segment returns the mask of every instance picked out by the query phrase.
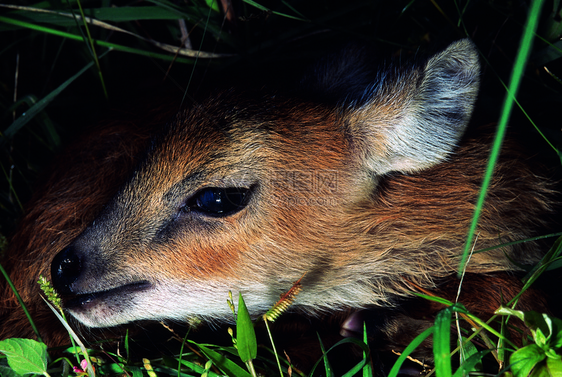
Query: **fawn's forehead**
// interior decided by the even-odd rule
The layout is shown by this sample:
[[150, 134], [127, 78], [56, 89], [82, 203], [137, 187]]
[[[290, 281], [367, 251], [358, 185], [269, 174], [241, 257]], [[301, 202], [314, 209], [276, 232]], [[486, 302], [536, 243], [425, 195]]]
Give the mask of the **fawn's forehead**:
[[274, 96], [264, 96], [252, 102], [243, 98], [238, 100], [230, 98], [222, 102], [220, 97], [179, 114], [165, 132], [163, 138], [153, 151], [153, 155], [159, 155], [169, 160], [181, 160], [195, 167], [211, 163], [217, 166], [224, 164], [250, 163], [257, 159], [263, 161], [271, 157], [286, 153], [299, 154], [299, 147], [316, 148], [315, 153], [321, 153], [323, 146], [336, 140], [343, 141], [343, 135], [335, 110], [323, 105], [304, 101], [281, 99]]
[[301, 101], [280, 99], [275, 96], [264, 96], [258, 101], [222, 96], [180, 113], [154, 143], [143, 169], [148, 180], [160, 182], [160, 190], [175, 185], [194, 188], [208, 185], [229, 186], [229, 180], [237, 187], [253, 184], [273, 170], [313, 168], [315, 162], [326, 163], [344, 149], [345, 138], [338, 128], [335, 112], [322, 105]]

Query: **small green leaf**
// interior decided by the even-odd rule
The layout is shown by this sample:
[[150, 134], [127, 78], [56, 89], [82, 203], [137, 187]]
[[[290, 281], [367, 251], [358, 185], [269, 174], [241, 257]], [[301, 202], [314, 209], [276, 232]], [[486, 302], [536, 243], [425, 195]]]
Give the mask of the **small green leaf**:
[[546, 363], [546, 367], [548, 370], [550, 374], [550, 376], [562, 376], [562, 359], [560, 356], [556, 359], [552, 358], [547, 358]]
[[12, 368], [14, 372], [20, 375], [31, 374], [42, 374], [46, 375], [47, 359], [47, 346], [43, 343], [30, 339], [23, 339], [13, 338], [0, 341], [0, 352], [7, 356], [8, 365]]
[[[127, 369], [132, 377], [143, 377], [142, 371], [140, 367], [136, 366], [129, 366]], [[121, 372], [122, 374], [124, 373], [122, 372]]]
[[499, 315], [511, 315], [515, 316], [524, 322], [525, 314], [523, 311], [516, 310], [506, 307], [501, 306], [500, 308], [496, 310], [494, 314]]
[[461, 337], [461, 340], [462, 344], [460, 348], [462, 356], [462, 359], [465, 360], [472, 356], [473, 355], [478, 353], [478, 351], [476, 347], [472, 342], [468, 341], [465, 337]]
[[540, 347], [535, 344], [530, 344], [530, 345], [520, 349], [513, 353], [510, 358], [511, 369], [515, 377], [527, 377], [531, 372], [536, 365], [546, 358], [544, 351]]
[[239, 294], [238, 310], [237, 317], [236, 331], [237, 347], [240, 358], [245, 363], [256, 358], [257, 356], [257, 342], [254, 328], [248, 311], [242, 296], [243, 295]]
[[548, 315], [531, 311], [524, 313], [524, 320], [526, 325], [533, 331], [539, 328], [547, 339], [550, 335], [552, 326], [552, 322]]
[[548, 339], [550, 335], [551, 334], [544, 334], [543, 331], [539, 328], [537, 328], [534, 333], [534, 339], [536, 344], [540, 347], [544, 349], [548, 349]]
[[550, 348], [556, 350], [560, 349], [562, 346], [562, 320], [543, 313], [539, 313], [532, 311], [526, 312], [518, 311], [502, 307], [495, 312], [495, 314], [504, 315], [512, 315], [516, 316], [525, 322], [525, 325], [532, 331], [533, 337], [536, 343], [545, 350]]
[[453, 376], [454, 377], [468, 376], [470, 372], [478, 371], [482, 371], [482, 360], [485, 355], [491, 352], [491, 350], [484, 350], [473, 354], [468, 358], [464, 360], [464, 361], [459, 367]]
[[125, 365], [121, 363], [108, 363], [110, 364], [105, 364], [101, 367], [100, 368], [104, 373], [113, 374], [123, 374], [125, 370]]
[[551, 348], [547, 348], [549, 349], [545, 350], [545, 355], [549, 358], [555, 359], [559, 359], [561, 356], [558, 354], [557, 354], [555, 350]]
[[552, 332], [549, 343], [550, 347], [556, 350], [562, 348], [562, 320], [558, 318], [551, 318], [552, 322]]
[[463, 343], [461, 348], [462, 358], [463, 362], [457, 371], [454, 376], [461, 375], [466, 375], [470, 372], [475, 371], [481, 371], [483, 368], [481, 360], [485, 354], [489, 353], [489, 350], [479, 352], [475, 345], [471, 342], [466, 340], [466, 338], [462, 337], [461, 340]]

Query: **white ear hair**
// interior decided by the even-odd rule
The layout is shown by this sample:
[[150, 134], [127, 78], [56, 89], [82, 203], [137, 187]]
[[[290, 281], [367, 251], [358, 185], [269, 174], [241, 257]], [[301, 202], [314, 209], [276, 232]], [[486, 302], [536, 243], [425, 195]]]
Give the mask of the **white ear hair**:
[[476, 48], [470, 40], [465, 39], [453, 43], [446, 49], [430, 58], [424, 66], [384, 76], [376, 83], [360, 106], [349, 109], [345, 121], [355, 150], [363, 160], [363, 164], [370, 170], [380, 175], [393, 171], [408, 173], [428, 168], [442, 161], [455, 147], [462, 135], [470, 118], [478, 92], [480, 67]]

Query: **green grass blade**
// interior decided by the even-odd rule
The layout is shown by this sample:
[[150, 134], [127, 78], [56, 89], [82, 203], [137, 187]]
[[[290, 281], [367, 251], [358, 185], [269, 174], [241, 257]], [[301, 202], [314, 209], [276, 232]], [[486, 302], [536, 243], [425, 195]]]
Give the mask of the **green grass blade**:
[[317, 334], [318, 339], [322, 354], [322, 359], [324, 367], [324, 370], [325, 376], [329, 377], [333, 377], [334, 375], [330, 364], [327, 355], [325, 348], [319, 334]]
[[455, 304], [454, 303], [450, 301], [440, 297], [435, 296], [431, 296], [424, 294], [416, 292], [411, 292], [412, 294], [421, 298], [435, 302], [442, 304], [446, 306], [452, 306]]
[[[101, 22], [112, 22], [116, 23], [123, 22], [147, 20], [175, 20], [181, 17], [186, 17], [181, 12], [157, 6], [143, 6], [141, 7], [119, 7], [97, 8], [86, 8], [83, 12], [91, 17], [86, 17], [91, 24], [91, 20]], [[36, 3], [33, 7], [27, 6], [7, 4], [0, 4], [0, 7], [14, 10], [4, 15], [11, 18], [20, 19], [24, 17], [26, 21], [37, 24], [42, 24], [46, 23], [63, 27], [74, 26], [76, 22], [71, 13], [68, 12], [39, 8]]]
[[[369, 355], [370, 350], [367, 344], [360, 340], [355, 338], [344, 338], [335, 344], [325, 352], [323, 345], [320, 340], [320, 344], [323, 354], [320, 359], [316, 362], [310, 372], [309, 376], [315, 375], [314, 373], [320, 362], [324, 361], [328, 353], [332, 352], [333, 350], [342, 345], [349, 343], [355, 344], [361, 348], [367, 357], [365, 357], [361, 360], [353, 367], [349, 371], [342, 375], [342, 377], [348, 377], [356, 375], [367, 363], [367, 358]], [[330, 370], [326, 369], [326, 376], [332, 376], [334, 375], [333, 371], [330, 366]]]
[[452, 372], [451, 362], [450, 337], [451, 328], [452, 312], [450, 308], [446, 308], [438, 313], [435, 320], [435, 326], [433, 342], [433, 349], [435, 364], [436, 377], [447, 377], [451, 376]]
[[[49, 302], [42, 296], [41, 297], [43, 300], [55, 315], [62, 325], [63, 325], [70, 335], [72, 340], [77, 343], [80, 349], [85, 360], [87, 360], [87, 371], [89, 376], [95, 376], [92, 365], [91, 361], [88, 355], [88, 351], [84, 344], [62, 315], [58, 313], [57, 309]], [[64, 312], [60, 312], [64, 315]]]
[[400, 371], [401, 366], [410, 354], [426, 339], [434, 333], [435, 327], [433, 326], [424, 331], [415, 338], [403, 351], [396, 361], [394, 365], [388, 375], [388, 377], [396, 377]]
[[562, 232], [556, 232], [558, 233], [554, 233], [532, 237], [531, 237], [521, 240], [514, 241], [503, 243], [490, 247], [474, 251], [473, 254], [476, 254], [485, 252], [510, 246], [527, 242], [531, 242], [543, 239], [549, 238], [558, 237], [562, 236]]
[[[535, 130], [556, 154], [560, 155], [562, 152], [557, 149], [554, 145], [536, 124], [520, 102], [515, 97], [513, 100], [519, 109], [523, 114]], [[498, 81], [504, 88], [507, 92], [509, 89], [498, 73], [497, 73], [492, 64], [487, 60], [485, 56], [481, 56], [481, 58], [486, 64], [488, 69], [490, 69], [495, 75]], [[535, 34], [535, 36], [544, 42], [549, 43], [543, 39], [538, 35]]]
[[[222, 27], [218, 24], [208, 22], [204, 23], [200, 22], [203, 18], [207, 18], [207, 14], [211, 15], [212, 9], [206, 7], [204, 8], [195, 6], [193, 7], [181, 7], [167, 0], [148, 0], [148, 2], [155, 4], [163, 8], [177, 13], [176, 19], [179, 18], [184, 18], [189, 21], [195, 23], [197, 27], [210, 32], [216, 39], [220, 39], [224, 42], [226, 42], [232, 46], [236, 45], [235, 39], [230, 36], [223, 33]], [[222, 17], [221, 22], [222, 24]]]
[[[0, 164], [0, 167], [9, 187], [9, 190], [13, 196], [14, 199], [20, 211], [23, 211], [23, 206], [19, 198], [17, 191], [14, 187], [11, 170], [10, 172], [6, 171], [3, 164]], [[1, 139], [0, 141], [0, 146], [1, 144]], [[0, 251], [2, 251], [1, 248]]]
[[[365, 366], [363, 367], [362, 372], [363, 377], [369, 377], [373, 375], [373, 371], [372, 364], [370, 356], [370, 354], [363, 350], [363, 354], [364, 360], [365, 358], [367, 362]], [[363, 341], [367, 346], [368, 344], [368, 340], [367, 327], [365, 321], [363, 324]]]
[[[124, 52], [133, 53], [159, 59], [191, 64], [192, 60], [174, 56], [161, 54], [120, 45], [100, 40], [94, 40], [96, 45], [113, 49]], [[171, 53], [175, 53], [189, 57], [212, 58], [218, 58], [231, 57], [231, 54], [226, 54], [212, 53], [201, 51], [188, 50], [184, 48], [180, 48], [144, 38], [142, 38], [135, 34], [127, 32], [129, 34], [135, 36], [148, 42], [155, 46]], [[2, 16], [0, 16], [0, 22], [4, 22], [26, 28], [74, 40], [83, 42], [82, 36], [35, 24]], [[112, 27], [113, 30], [122, 29]]]
[[490, 184], [494, 168], [498, 158], [510, 115], [526, 64], [530, 53], [534, 35], [536, 29], [542, 6], [544, 0], [537, 0], [532, 2], [531, 7], [518, 52], [507, 92], [498, 126], [496, 135], [481, 188], [472, 222], [471, 223], [462, 257], [458, 271], [459, 277], [465, 267], [475, 234], [478, 222], [485, 200], [487, 191]]
[[266, 7], [252, 0], [243, 0], [245, 3], [250, 5], [258, 9], [263, 11], [270, 12], [273, 14], [283, 17], [297, 20], [306, 22], [310, 21], [304, 18], [299, 14], [301, 17], [289, 15], [284, 13], [273, 11]]
[[86, 33], [86, 37], [84, 38], [84, 42], [88, 42], [90, 48], [90, 52], [94, 61], [100, 80], [104, 93], [106, 99], [108, 98], [108, 94], [103, 76], [99, 62], [98, 56], [96, 51], [94, 41], [91, 35], [85, 15], [80, 0], [77, 1], [77, 2], [83, 23]]
[[11, 139], [20, 129], [38, 114], [45, 109], [48, 104], [69, 85], [86, 71], [93, 66], [93, 62], [90, 62], [78, 72], [68, 79], [62, 84], [46, 96], [39, 101], [12, 123], [3, 133], [5, 139], [0, 140], [0, 144], [1, 146], [6, 139]]
[[[560, 236], [555, 242], [551, 248], [543, 257], [539, 263], [523, 278], [523, 282], [532, 284], [540, 275], [544, 270], [548, 270], [552, 269], [552, 263], [558, 260], [559, 257], [562, 253], [562, 236]], [[536, 272], [540, 270], [540, 272]]]
[[283, 373], [278, 353], [274, 342], [273, 339], [271, 331], [269, 327], [267, 317], [266, 319], [264, 315], [264, 322], [270, 342], [272, 346], [272, 352], [275, 358], [277, 366], [278, 366], [279, 374], [282, 377]]
[[33, 330], [37, 337], [38, 341], [42, 342], [42, 339], [38, 330], [33, 321], [31, 316], [19, 294], [16, 288], [10, 278], [8, 274], [0, 263], [0, 272], [4, 277], [16, 297], [17, 300], [24, 312]]
[[251, 377], [251, 374], [232, 361], [227, 358], [223, 355], [213, 350], [202, 345], [197, 344], [193, 342], [192, 343], [197, 345], [201, 351], [205, 354], [206, 357], [213, 361], [214, 365], [218, 367], [221, 371], [230, 377]]

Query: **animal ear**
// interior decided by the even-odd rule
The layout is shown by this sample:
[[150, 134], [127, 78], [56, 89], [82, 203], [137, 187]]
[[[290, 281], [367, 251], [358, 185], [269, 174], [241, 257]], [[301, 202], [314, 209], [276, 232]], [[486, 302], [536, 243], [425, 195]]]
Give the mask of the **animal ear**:
[[480, 69], [477, 50], [471, 41], [465, 39], [453, 43], [443, 51], [433, 56], [423, 65], [406, 69], [386, 69], [365, 93], [360, 101], [354, 100], [346, 108], [344, 118], [345, 128], [350, 138], [353, 152], [360, 158], [363, 166], [379, 175], [394, 171], [408, 173], [428, 168], [442, 161], [454, 148], [462, 135], [471, 116], [479, 85], [479, 73]]

